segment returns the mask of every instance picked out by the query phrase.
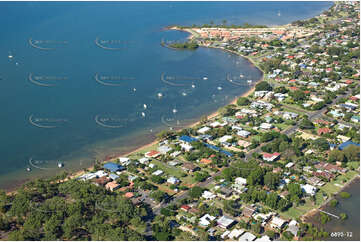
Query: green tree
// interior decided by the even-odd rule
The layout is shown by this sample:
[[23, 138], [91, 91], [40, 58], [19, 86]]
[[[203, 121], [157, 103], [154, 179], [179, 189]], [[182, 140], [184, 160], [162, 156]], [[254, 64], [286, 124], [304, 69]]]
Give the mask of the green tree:
[[250, 102], [248, 98], [246, 97], [240, 97], [239, 99], [238, 97], [237, 104], [237, 105], [241, 106], [245, 106], [250, 104]]
[[203, 188], [199, 187], [200, 186], [194, 186], [196, 187], [192, 187], [189, 191], [189, 196], [192, 198], [197, 198], [201, 197], [201, 196], [203, 192]]
[[260, 82], [255, 86], [255, 90], [258, 91], [270, 91], [272, 90], [272, 86], [267, 82], [266, 81], [262, 81]]

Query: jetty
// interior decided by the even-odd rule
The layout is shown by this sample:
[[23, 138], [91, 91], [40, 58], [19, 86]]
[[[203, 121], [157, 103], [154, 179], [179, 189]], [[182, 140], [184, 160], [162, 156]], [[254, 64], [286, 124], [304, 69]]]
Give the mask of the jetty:
[[331, 213], [324, 211], [320, 209], [318, 209], [320, 212], [325, 214], [329, 215], [338, 219], [340, 219], [340, 217]]

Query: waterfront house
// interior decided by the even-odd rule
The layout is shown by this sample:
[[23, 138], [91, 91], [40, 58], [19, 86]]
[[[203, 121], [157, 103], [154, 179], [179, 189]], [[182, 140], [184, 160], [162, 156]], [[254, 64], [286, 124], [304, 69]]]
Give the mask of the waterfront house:
[[161, 156], [161, 153], [155, 150], [152, 150], [150, 151], [146, 153], [145, 152], [145, 157], [148, 158], [157, 158], [160, 154]]
[[161, 145], [163, 146], [159, 146], [158, 149], [159, 152], [164, 155], [173, 150], [172, 149], [172, 148], [167, 145]]
[[207, 126], [203, 127], [197, 131], [197, 133], [204, 134], [210, 130], [212, 130], [208, 127]]

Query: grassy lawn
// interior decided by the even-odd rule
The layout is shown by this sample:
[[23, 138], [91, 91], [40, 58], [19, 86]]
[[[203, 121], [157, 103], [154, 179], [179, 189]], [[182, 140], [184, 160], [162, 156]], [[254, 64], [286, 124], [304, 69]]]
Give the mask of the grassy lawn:
[[[286, 111], [296, 113], [300, 115], [301, 116], [305, 114], [305, 113], [300, 112], [292, 109], [286, 108], [288, 107], [283, 107], [284, 111]], [[299, 108], [299, 107], [295, 105], [295, 107]], [[290, 105], [289, 103], [288, 105]]]
[[348, 168], [352, 168], [356, 169], [360, 166], [360, 162], [348, 162], [347, 164]]
[[[348, 181], [357, 175], [358, 175], [358, 172], [356, 171], [350, 171], [346, 173], [346, 174], [338, 176], [337, 178], [329, 183], [325, 184], [322, 188], [321, 186], [321, 190], [325, 192], [329, 195], [332, 195], [340, 190], [344, 184], [343, 180], [346, 179]], [[342, 185], [340, 186], [334, 185], [336, 184]]]
[[144, 157], [144, 153], [145, 153], [151, 150], [157, 150], [158, 145], [157, 143], [150, 146], [146, 147], [136, 152], [131, 154], [130, 156], [129, 154], [129, 158], [134, 159], [138, 159]]
[[323, 199], [322, 192], [320, 192], [320, 191], [316, 193], [316, 201], [314, 205], [309, 198], [306, 198], [306, 203], [302, 205], [297, 207], [293, 207], [289, 209], [289, 210], [285, 212], [281, 212], [280, 214], [285, 217], [288, 218], [296, 219], [303, 215], [309, 211], [321, 205], [325, 200]]
[[173, 167], [166, 164], [160, 161], [156, 160], [153, 159], [151, 163], [152, 163], [158, 166], [158, 168], [162, 170], [166, 173], [173, 176], [178, 177], [176, 178], [181, 179], [181, 174], [184, 173], [180, 168]]
[[274, 122], [274, 126], [275, 126], [280, 129], [283, 130], [288, 128], [289, 127], [291, 126], [284, 123], [280, 123], [276, 124]]

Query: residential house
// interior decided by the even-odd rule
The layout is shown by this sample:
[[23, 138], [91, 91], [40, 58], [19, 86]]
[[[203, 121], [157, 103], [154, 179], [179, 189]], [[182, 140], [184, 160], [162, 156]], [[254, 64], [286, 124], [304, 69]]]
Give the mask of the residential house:
[[249, 232], [247, 232], [243, 234], [239, 239], [239, 241], [254, 241], [257, 237], [251, 233]]
[[167, 180], [168, 183], [176, 185], [175, 184], [181, 183], [179, 182], [181, 181], [177, 178], [172, 176], [173, 177], [169, 177]]
[[148, 158], [156, 158], [162, 154], [158, 151], [152, 150], [150, 151], [146, 153], [145, 152], [145, 157]]
[[236, 221], [226, 216], [223, 216], [217, 220], [217, 225], [222, 228], [225, 229], [227, 229], [232, 226], [235, 222]]
[[243, 207], [242, 211], [242, 215], [247, 218], [251, 218], [252, 216], [256, 211], [254, 208], [247, 205]]
[[114, 191], [120, 187], [120, 186], [117, 182], [113, 181], [112, 182], [108, 182], [105, 186], [105, 188], [111, 191]]
[[203, 227], [206, 227], [210, 225], [210, 223], [216, 219], [217, 218], [208, 214], [206, 214], [200, 218], [199, 221], [199, 225]]
[[224, 199], [228, 199], [232, 196], [233, 192], [233, 191], [227, 188], [223, 187], [221, 188], [220, 188], [217, 194], [217, 196]]
[[272, 153], [273, 154], [269, 153], [263, 153], [263, 160], [270, 162], [272, 162], [276, 160], [280, 157], [280, 153], [276, 152]]
[[300, 185], [302, 190], [302, 191], [306, 193], [307, 195], [314, 196], [316, 194], [317, 190], [317, 188], [316, 187], [309, 184], [302, 184]]
[[281, 229], [285, 226], [287, 222], [284, 220], [278, 217], [273, 217], [270, 223], [270, 226], [275, 229]]
[[199, 169], [199, 167], [198, 167], [192, 163], [188, 162], [184, 162], [182, 168], [182, 169], [186, 171], [193, 172]]
[[207, 191], [204, 191], [202, 195], [203, 198], [207, 200], [210, 200], [216, 198], [216, 195], [211, 192]]

